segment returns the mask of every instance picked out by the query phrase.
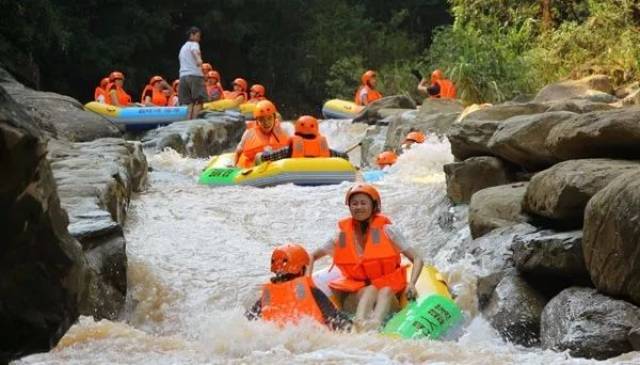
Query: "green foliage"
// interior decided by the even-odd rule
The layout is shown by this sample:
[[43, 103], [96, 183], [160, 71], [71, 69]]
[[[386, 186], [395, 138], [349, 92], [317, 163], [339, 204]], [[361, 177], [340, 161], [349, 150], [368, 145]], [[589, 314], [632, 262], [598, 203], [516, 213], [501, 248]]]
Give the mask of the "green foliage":
[[340, 59], [332, 65], [329, 71], [329, 77], [326, 82], [327, 93], [333, 97], [343, 99], [349, 100], [353, 98], [357, 87], [353, 87], [360, 84], [360, 76], [365, 71], [366, 71], [363, 65], [363, 60], [361, 56], [352, 56]]

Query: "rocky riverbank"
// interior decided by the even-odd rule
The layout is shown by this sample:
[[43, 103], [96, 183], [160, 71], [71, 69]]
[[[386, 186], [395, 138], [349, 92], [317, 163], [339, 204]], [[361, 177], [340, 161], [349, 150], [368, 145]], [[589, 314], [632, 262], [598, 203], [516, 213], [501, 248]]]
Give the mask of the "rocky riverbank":
[[469, 253], [490, 257], [489, 264], [479, 263], [486, 273], [478, 278], [478, 301], [483, 314], [505, 339], [518, 344], [562, 351], [567, 350], [574, 356], [604, 359], [640, 348], [640, 227], [640, 107], [636, 106], [640, 92], [637, 84], [614, 90], [607, 76], [595, 75], [585, 79], [549, 85], [531, 100], [494, 105], [474, 105], [464, 110], [454, 102], [427, 100], [418, 111], [406, 111], [402, 103], [384, 103], [385, 116], [364, 110], [359, 120], [373, 124], [364, 143], [363, 166], [368, 166], [382, 149], [395, 149], [409, 128], [422, 130], [434, 138], [439, 135], [448, 138], [456, 162], [444, 166], [447, 183], [447, 192], [452, 204], [468, 205], [468, 222], [472, 239], [459, 248], [461, 257]]

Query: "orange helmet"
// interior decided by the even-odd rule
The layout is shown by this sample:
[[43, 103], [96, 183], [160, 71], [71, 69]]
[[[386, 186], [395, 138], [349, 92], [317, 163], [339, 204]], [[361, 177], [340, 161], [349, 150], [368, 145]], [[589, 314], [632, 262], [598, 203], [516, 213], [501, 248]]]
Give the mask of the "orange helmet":
[[367, 70], [361, 77], [361, 80], [363, 85], [368, 85], [371, 79], [376, 77], [376, 72], [371, 70]]
[[207, 75], [209, 71], [213, 70], [211, 64], [207, 63], [203, 63], [201, 66], [202, 70], [205, 76], [206, 75]]
[[172, 89], [173, 87], [174, 91], [177, 91], [177, 89], [179, 85], [180, 82], [179, 79], [175, 79], [177, 80], [174, 80], [172, 84]]
[[215, 79], [219, 81], [220, 81], [220, 76], [218, 72], [214, 70], [207, 72], [207, 77], [210, 79]]
[[381, 153], [377, 156], [376, 162], [380, 167], [389, 166], [395, 163], [397, 159], [397, 155], [394, 152], [390, 151], [386, 151]]
[[149, 82], [149, 85], [154, 85], [154, 83], [159, 82], [164, 80], [163, 77], [156, 75], [151, 78]]
[[266, 92], [265, 88], [263, 85], [259, 84], [255, 84], [251, 86], [250, 91], [255, 93], [257, 97], [264, 97]]
[[308, 135], [317, 136], [319, 133], [319, 128], [317, 119], [311, 116], [306, 115], [299, 117], [295, 123], [295, 134]]
[[241, 87], [242, 91], [246, 91], [248, 87], [248, 85], [247, 81], [241, 78], [236, 78], [233, 82], [233, 86], [238, 85]]
[[106, 88], [109, 83], [110, 79], [109, 77], [104, 77], [106, 78], [102, 78], [100, 82], [100, 87], [102, 88]]
[[124, 74], [121, 72], [117, 71], [113, 71], [109, 76], [109, 80], [112, 82], [116, 80], [124, 80]]
[[253, 112], [254, 118], [256, 118], [268, 116], [275, 115], [276, 111], [276, 107], [275, 106], [271, 101], [267, 100], [260, 100], [256, 105]]
[[345, 199], [345, 203], [348, 207], [352, 196], [358, 193], [363, 193], [367, 195], [371, 198], [374, 203], [374, 212], [380, 212], [381, 208], [381, 197], [378, 191], [373, 185], [365, 183], [357, 183], [350, 188], [347, 192]]
[[309, 265], [310, 261], [309, 255], [302, 245], [289, 243], [278, 247], [273, 252], [271, 258], [271, 272], [278, 274], [301, 274], [305, 267]]
[[440, 80], [444, 78], [444, 74], [443, 73], [440, 69], [437, 69], [433, 71], [431, 75], [431, 81], [434, 82], [437, 80]]
[[419, 131], [413, 131], [409, 133], [408, 134], [405, 139], [405, 142], [409, 141], [417, 143], [424, 143], [426, 139], [426, 138], [425, 134]]

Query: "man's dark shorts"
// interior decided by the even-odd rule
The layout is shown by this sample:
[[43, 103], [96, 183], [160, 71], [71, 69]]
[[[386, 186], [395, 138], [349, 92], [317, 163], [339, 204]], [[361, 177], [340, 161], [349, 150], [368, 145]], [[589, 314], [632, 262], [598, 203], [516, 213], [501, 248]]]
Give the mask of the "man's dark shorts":
[[181, 105], [195, 104], [200, 104], [204, 103], [207, 99], [206, 89], [203, 77], [200, 76], [190, 75], [180, 77], [180, 80], [178, 93], [179, 101]]

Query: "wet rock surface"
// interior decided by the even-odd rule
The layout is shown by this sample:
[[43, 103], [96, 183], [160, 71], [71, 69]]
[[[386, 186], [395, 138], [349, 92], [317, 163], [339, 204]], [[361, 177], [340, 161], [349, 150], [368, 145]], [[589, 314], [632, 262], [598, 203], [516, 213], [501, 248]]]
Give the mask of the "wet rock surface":
[[410, 97], [402, 95], [396, 95], [384, 97], [373, 102], [366, 107], [352, 119], [354, 123], [358, 123], [375, 124], [379, 121], [390, 115], [388, 110], [384, 116], [379, 112], [383, 109], [398, 109], [400, 114], [403, 110], [410, 109], [416, 109], [416, 104]]
[[80, 244], [69, 233], [66, 228], [68, 220], [66, 213], [61, 207], [50, 165], [46, 158], [46, 143], [31, 117], [0, 86], [0, 170], [4, 173], [0, 183], [0, 235], [2, 239], [0, 261], [0, 364], [30, 353], [47, 351], [54, 346], [78, 317], [78, 300], [83, 294], [85, 286], [85, 262]]
[[483, 313], [493, 327], [497, 329], [504, 339], [510, 342], [528, 347], [539, 345], [540, 325], [541, 315], [546, 303], [545, 298], [520, 277], [513, 274], [504, 276], [497, 285]]
[[624, 301], [614, 299], [598, 293], [595, 289], [576, 287], [572, 287], [563, 291], [555, 297], [546, 305], [542, 314], [541, 329], [541, 342], [543, 348], [559, 351], [568, 350], [572, 356], [602, 359], [613, 357], [633, 350], [629, 337], [630, 331], [640, 325], [640, 308]]
[[470, 202], [472, 195], [476, 192], [486, 188], [510, 183], [513, 179], [512, 175], [507, 166], [502, 160], [494, 157], [482, 156], [484, 157], [472, 157], [461, 162], [457, 162], [444, 165], [444, 170], [446, 178], [447, 191], [447, 195], [455, 204], [466, 204]]
[[584, 237], [583, 247], [586, 264], [595, 287], [601, 292], [618, 297], [627, 298], [634, 303], [640, 306], [640, 170], [621, 175], [600, 191], [590, 200], [585, 210]]
[[481, 190], [472, 195], [469, 207], [469, 224], [472, 237], [476, 238], [482, 236], [495, 229], [519, 224], [527, 222], [528, 218], [523, 214], [522, 207], [522, 203], [527, 187], [527, 183], [516, 183], [514, 184], [502, 185]]
[[24, 109], [31, 117], [36, 126], [49, 137], [57, 138], [77, 142], [88, 141], [99, 138], [112, 137], [120, 137], [122, 133], [117, 126], [95, 113], [84, 111], [83, 106], [79, 101], [67, 96], [49, 92], [44, 92], [33, 90], [24, 86], [18, 82], [2, 68], [0, 68], [0, 84]]
[[566, 161], [558, 164], [533, 176], [527, 189], [523, 208], [529, 213], [549, 219], [560, 225], [577, 227], [581, 227], [584, 214], [584, 210], [590, 198], [606, 186], [617, 177], [626, 172], [640, 169], [640, 162], [605, 159], [584, 159]]
[[151, 151], [161, 151], [167, 148], [171, 148], [182, 154], [190, 157], [205, 158], [227, 151], [235, 147], [239, 141], [246, 127], [244, 120], [241, 116], [221, 113], [209, 113], [205, 119], [198, 119], [176, 122], [164, 127], [152, 130], [146, 133], [141, 140], [145, 148]]
[[62, 205], [69, 214], [69, 232], [80, 241], [86, 256], [90, 274], [87, 292], [81, 303], [81, 313], [99, 318], [115, 319], [124, 305], [127, 285], [126, 272], [127, 265], [126, 246], [122, 228], [126, 220], [126, 215], [132, 194], [145, 188], [147, 175], [147, 162], [140, 143], [113, 138], [108, 138], [82, 143], [66, 143], [54, 140], [50, 142], [49, 158], [57, 184]]

